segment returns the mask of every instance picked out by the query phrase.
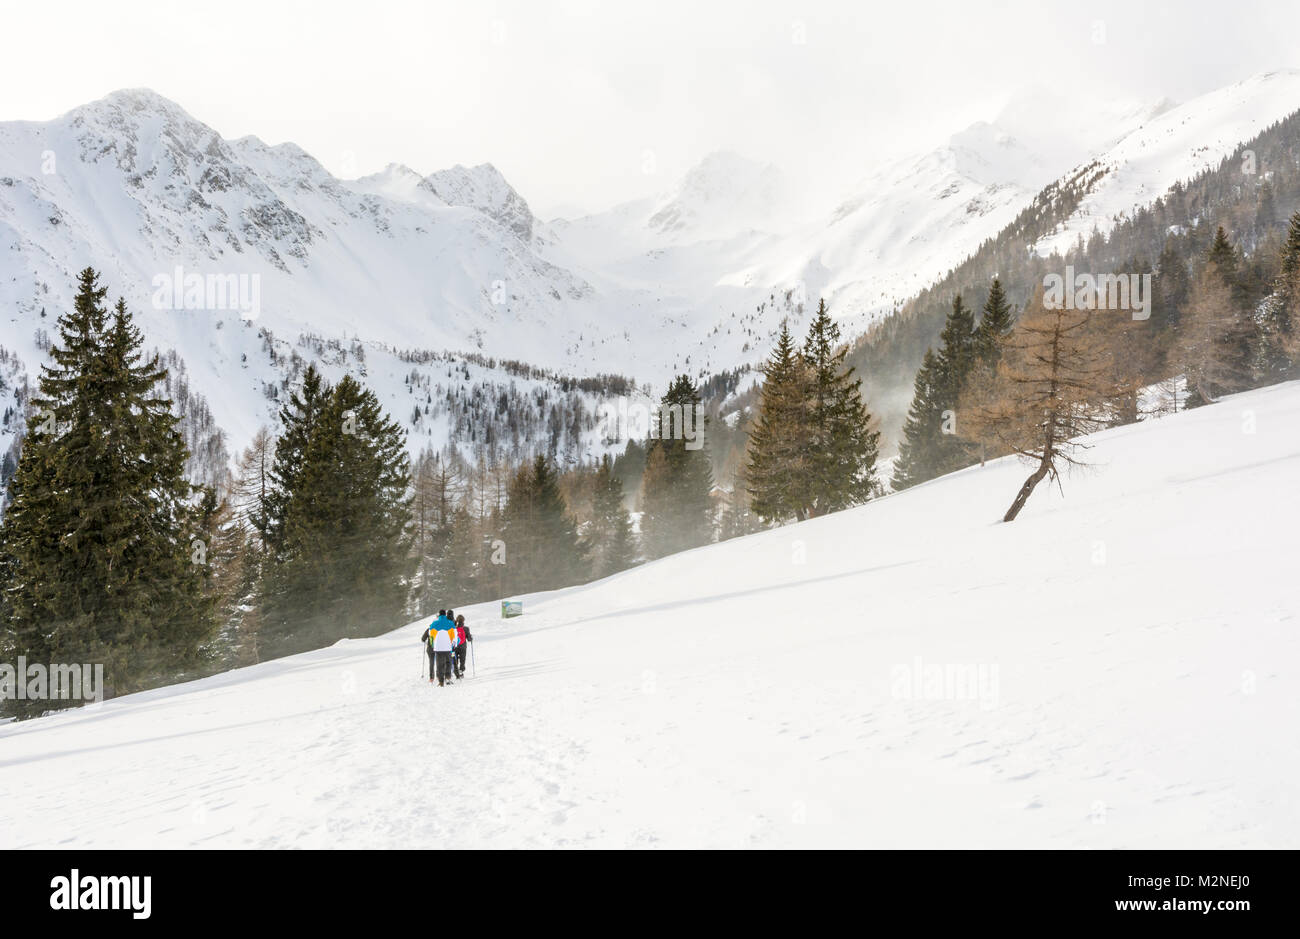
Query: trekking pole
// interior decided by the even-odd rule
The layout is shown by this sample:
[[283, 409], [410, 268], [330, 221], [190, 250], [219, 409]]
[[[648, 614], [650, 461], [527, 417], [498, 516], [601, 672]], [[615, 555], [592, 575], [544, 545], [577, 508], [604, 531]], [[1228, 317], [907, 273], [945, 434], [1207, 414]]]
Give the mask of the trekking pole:
[[471, 640], [470, 645], [471, 653], [472, 673], [472, 677], [476, 677], [476, 662], [474, 656], [474, 644]]

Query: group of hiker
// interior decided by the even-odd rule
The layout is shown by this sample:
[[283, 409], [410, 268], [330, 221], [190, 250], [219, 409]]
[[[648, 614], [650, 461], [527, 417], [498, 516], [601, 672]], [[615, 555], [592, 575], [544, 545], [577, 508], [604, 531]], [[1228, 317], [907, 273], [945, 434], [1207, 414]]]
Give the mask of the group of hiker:
[[435, 679], [440, 687], [451, 682], [453, 675], [458, 681], [464, 677], [468, 646], [473, 640], [463, 615], [458, 615], [452, 610], [440, 610], [438, 616], [422, 634], [421, 641], [425, 643], [429, 661], [429, 680], [431, 684]]

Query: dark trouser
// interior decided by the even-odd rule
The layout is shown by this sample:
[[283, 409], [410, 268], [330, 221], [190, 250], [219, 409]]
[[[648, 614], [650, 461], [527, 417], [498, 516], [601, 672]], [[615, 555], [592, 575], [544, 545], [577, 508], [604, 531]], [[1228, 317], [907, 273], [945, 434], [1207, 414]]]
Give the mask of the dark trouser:
[[436, 672], [439, 685], [443, 685], [445, 681], [450, 680], [452, 670], [451, 659], [452, 653], [448, 651], [439, 651], [435, 653], [436, 659]]
[[435, 677], [436, 664], [435, 653], [430, 643], [427, 648], [427, 652], [429, 663], [429, 679], [432, 681]]
[[466, 662], [467, 650], [467, 643], [463, 643], [455, 649], [455, 657], [457, 677], [463, 677]]

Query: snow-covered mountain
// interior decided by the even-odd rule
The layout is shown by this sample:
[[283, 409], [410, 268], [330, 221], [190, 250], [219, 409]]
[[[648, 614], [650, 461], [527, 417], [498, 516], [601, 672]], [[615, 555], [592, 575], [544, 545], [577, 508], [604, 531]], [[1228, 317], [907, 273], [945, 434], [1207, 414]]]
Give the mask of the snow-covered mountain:
[[0, 124], [0, 234], [15, 253], [0, 287], [3, 307], [27, 317], [66, 295], [70, 274], [90, 263], [137, 309], [149, 314], [151, 335], [180, 343], [189, 327], [210, 325], [209, 310], [157, 310], [151, 302], [153, 278], [182, 266], [187, 273], [259, 276], [261, 308], [257, 323], [282, 336], [303, 332], [435, 349], [474, 348], [480, 333], [492, 329], [498, 355], [523, 357], [528, 352], [542, 366], [559, 366], [563, 341], [582, 332], [585, 315], [596, 321], [587, 283], [537, 257], [531, 246], [533, 221], [526, 204], [491, 167], [457, 168], [421, 180], [414, 190], [431, 196], [424, 201], [381, 192], [370, 178], [354, 185], [335, 179], [313, 158], [291, 143], [271, 147], [253, 137], [227, 141], [172, 103], [150, 92], [130, 91], [112, 95], [49, 123]]
[[[833, 206], [812, 205], [800, 180], [732, 153], [714, 153], [661, 194], [585, 218], [544, 222], [494, 166], [455, 167], [425, 175], [399, 164], [358, 180], [338, 180], [297, 145], [226, 139], [175, 104], [149, 91], [121, 91], [50, 121], [0, 123], [0, 319], [0, 343], [35, 377], [57, 315], [69, 304], [76, 272], [90, 264], [137, 312], [150, 345], [177, 352], [235, 452], [275, 412], [279, 391], [321, 347], [339, 350], [332, 367], [354, 370], [362, 357], [397, 379], [379, 392], [400, 417], [410, 393], [403, 367], [436, 355], [452, 380], [450, 359], [472, 357], [477, 381], [509, 382], [496, 363], [513, 359], [561, 375], [621, 374], [660, 388], [673, 372], [713, 373], [762, 360], [782, 317], [793, 316], [796, 329], [822, 295], [851, 337], [951, 268], [1010, 221], [1043, 185], [1092, 160], [1110, 171], [1057, 237], [1067, 240], [1215, 162], [1235, 144], [1300, 106], [1300, 72], [1272, 72], [1181, 105], [1123, 103], [1085, 112], [1033, 92], [1013, 97], [993, 121], [972, 125], [931, 151], [876, 168]], [[181, 289], [194, 276], [230, 294]]]
[[[592, 355], [604, 318], [588, 283], [538, 256], [541, 233], [525, 202], [492, 167], [456, 168], [415, 180], [398, 168], [355, 182], [340, 181], [294, 144], [269, 146], [253, 137], [227, 141], [176, 105], [150, 92], [125, 90], [49, 122], [0, 124], [0, 277], [0, 344], [36, 374], [59, 312], [69, 306], [77, 270], [93, 265], [113, 298], [121, 294], [139, 317], [150, 345], [178, 353], [236, 451], [275, 414], [285, 379], [324, 352], [326, 371], [364, 371], [367, 353], [380, 395], [398, 417], [412, 413], [410, 374], [432, 395], [454, 375], [447, 360], [443, 377], [430, 358], [446, 352], [520, 361], [579, 374], [620, 371], [631, 359]], [[478, 358], [454, 371], [485, 394], [516, 379]], [[446, 443], [415, 421], [413, 447]], [[210, 285], [193, 297], [183, 287], [192, 276]], [[526, 395], [545, 382], [520, 380], [517, 390]], [[592, 337], [591, 348], [577, 352], [584, 333]]]
[[652, 290], [683, 291], [701, 299], [693, 359], [718, 370], [759, 357], [782, 317], [825, 297], [848, 336], [854, 335], [928, 285], [1010, 222], [1043, 187], [1080, 161], [1094, 157], [1169, 104], [1108, 104], [1082, 115], [1078, 105], [1032, 90], [1010, 98], [994, 121], [975, 123], [933, 150], [877, 167], [832, 206], [820, 207], [800, 197], [803, 188], [774, 168], [728, 153], [712, 154], [668, 192], [593, 216], [553, 224], [569, 263], [595, 284], [610, 282]]
[[1013, 220], [1043, 187], [1073, 165], [1105, 150], [1144, 121], [1168, 107], [1168, 103], [1112, 105], [1088, 112], [1069, 102], [1032, 91], [1012, 98], [994, 121], [974, 123], [931, 152], [891, 163], [869, 176], [826, 217], [784, 237], [762, 252], [757, 262], [728, 276], [739, 283], [801, 280], [814, 286], [838, 311], [846, 332], [857, 333], [940, 277]]
[[[1182, 105], [1164, 107], [1156, 117], [1132, 131], [1095, 160], [1095, 173], [1101, 177], [1072, 216], [1034, 247], [1042, 256], [1069, 248], [1079, 237], [1088, 238], [1095, 228], [1104, 233], [1137, 208], [1152, 203], [1176, 182], [1190, 179], [1206, 168], [1215, 167], [1241, 144], [1300, 108], [1300, 69], [1266, 72], [1210, 93]], [[1247, 156], [1241, 167], [1243, 175], [1267, 174], [1268, 167], [1258, 165]]]
[[[0, 844], [7, 848], [450, 847], [1294, 848], [1300, 844], [1300, 804], [1293, 796], [1299, 766], [1300, 594], [1293, 587], [1300, 521], [1300, 382], [1091, 437], [1090, 470], [1038, 489], [1015, 524], [997, 522], [1029, 470], [1011, 458], [976, 467], [843, 513], [666, 558], [582, 587], [522, 598], [526, 616], [504, 622], [491, 602], [462, 610], [474, 630], [474, 678], [440, 690], [417, 676], [420, 622], [396, 632], [0, 728]], [[432, 810], [417, 794], [446, 779], [462, 794]]]

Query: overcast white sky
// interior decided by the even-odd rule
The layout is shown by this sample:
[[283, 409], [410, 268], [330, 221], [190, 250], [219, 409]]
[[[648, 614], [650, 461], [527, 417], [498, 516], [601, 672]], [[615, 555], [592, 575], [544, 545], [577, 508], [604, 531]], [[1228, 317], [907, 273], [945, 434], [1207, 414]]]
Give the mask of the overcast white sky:
[[1300, 5], [1289, 0], [1145, 2], [865, 2], [861, 0], [656, 0], [649, 2], [581, 0], [471, 0], [424, 3], [265, 0], [208, 4], [164, 2], [0, 2], [0, 119], [47, 119], [121, 87], [150, 86], [229, 138], [253, 133], [271, 143], [294, 140], [339, 175], [361, 175], [400, 161], [423, 173], [458, 163], [493, 162], [544, 217], [601, 208], [663, 189], [709, 151], [728, 148], [833, 186], [847, 186], [875, 160], [937, 143], [975, 119], [991, 119], [1009, 94], [1033, 84], [1065, 98], [1185, 99], [1263, 70], [1300, 66]]

